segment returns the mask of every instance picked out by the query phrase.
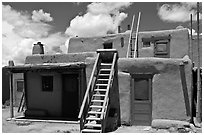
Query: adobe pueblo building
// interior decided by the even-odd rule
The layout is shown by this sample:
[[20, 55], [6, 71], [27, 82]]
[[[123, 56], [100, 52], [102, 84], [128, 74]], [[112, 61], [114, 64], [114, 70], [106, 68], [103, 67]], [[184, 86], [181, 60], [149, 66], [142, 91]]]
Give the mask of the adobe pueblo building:
[[[192, 63], [189, 57], [189, 43], [188, 30], [184, 28], [171, 30], [142, 32], [138, 32], [138, 39], [137, 50], [134, 49], [134, 45], [129, 43], [135, 39], [130, 37], [130, 32], [121, 33], [108, 35], [103, 37], [77, 38], [71, 38], [69, 44], [67, 54], [45, 55], [41, 44], [39, 43], [33, 46], [33, 55], [27, 56], [24, 65], [10, 66], [5, 67], [11, 72], [10, 77], [16, 73], [23, 73], [24, 77], [24, 95], [26, 109], [24, 115], [25, 119], [43, 119], [56, 120], [79, 121], [81, 132], [103, 132], [112, 131], [122, 124], [135, 125], [150, 125], [155, 121], [159, 119], [182, 120], [188, 120], [192, 114], [191, 111]], [[13, 107], [11, 103], [11, 117], [14, 117], [12, 110]], [[11, 93], [13, 93], [11, 82]], [[138, 57], [133, 57], [134, 54]]]

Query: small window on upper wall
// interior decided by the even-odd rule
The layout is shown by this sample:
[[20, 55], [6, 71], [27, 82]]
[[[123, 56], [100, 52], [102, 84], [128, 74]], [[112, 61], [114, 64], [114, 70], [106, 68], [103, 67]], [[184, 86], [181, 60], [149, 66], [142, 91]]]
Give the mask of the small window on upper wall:
[[113, 43], [111, 42], [106, 42], [108, 43], [103, 43], [104, 49], [112, 49], [113, 47]]
[[169, 42], [169, 40], [158, 40], [160, 41], [156, 41], [155, 44], [155, 54], [168, 54], [168, 50], [167, 46]]
[[17, 91], [19, 92], [23, 92], [24, 86], [24, 81], [22, 80], [17, 80]]
[[42, 76], [42, 91], [52, 92], [53, 90], [53, 76]]

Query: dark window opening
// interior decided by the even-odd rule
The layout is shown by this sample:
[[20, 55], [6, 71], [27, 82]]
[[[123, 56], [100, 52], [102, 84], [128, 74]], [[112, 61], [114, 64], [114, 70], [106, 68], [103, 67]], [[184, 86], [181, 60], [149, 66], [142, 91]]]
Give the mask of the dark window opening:
[[121, 37], [121, 46], [123, 49], [124, 45], [124, 39], [125, 38]]
[[42, 91], [52, 92], [53, 90], [53, 76], [42, 76]]
[[146, 41], [143, 42], [143, 47], [149, 47], [154, 44], [154, 42]]
[[113, 47], [113, 46], [112, 42], [106, 42], [108, 43], [103, 43], [104, 49], [112, 49]]
[[17, 91], [19, 92], [23, 92], [24, 86], [24, 81], [22, 80], [17, 80]]

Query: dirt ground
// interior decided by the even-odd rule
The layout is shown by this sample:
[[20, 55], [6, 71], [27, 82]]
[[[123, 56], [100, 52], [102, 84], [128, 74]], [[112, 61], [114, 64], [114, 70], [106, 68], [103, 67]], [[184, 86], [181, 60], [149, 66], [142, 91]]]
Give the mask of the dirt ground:
[[[4, 107], [6, 108], [2, 108], [2, 132], [5, 133], [79, 133], [79, 124], [75, 124], [59, 123], [39, 122], [19, 121], [7, 121], [10, 115], [9, 111], [9, 107]], [[180, 132], [186, 133], [184, 132], [197, 133], [201, 133], [201, 129], [197, 129], [193, 131], [190, 129], [180, 130], [172, 128], [170, 129], [156, 129], [152, 128], [149, 126], [121, 126], [115, 131], [112, 132], [117, 133], [176, 133]], [[16, 113], [17, 112], [17, 108], [13, 109], [15, 110], [15, 116], [17, 116], [21, 115], [20, 113]]]

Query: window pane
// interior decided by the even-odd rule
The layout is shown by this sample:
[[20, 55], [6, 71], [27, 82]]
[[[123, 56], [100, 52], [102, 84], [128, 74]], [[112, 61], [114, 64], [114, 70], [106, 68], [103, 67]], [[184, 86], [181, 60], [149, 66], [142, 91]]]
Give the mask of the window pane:
[[53, 91], [53, 76], [42, 76], [42, 91]]
[[134, 96], [135, 100], [149, 100], [149, 80], [147, 79], [135, 79], [134, 82]]
[[157, 52], [167, 52], [167, 48], [166, 44], [157, 44]]

